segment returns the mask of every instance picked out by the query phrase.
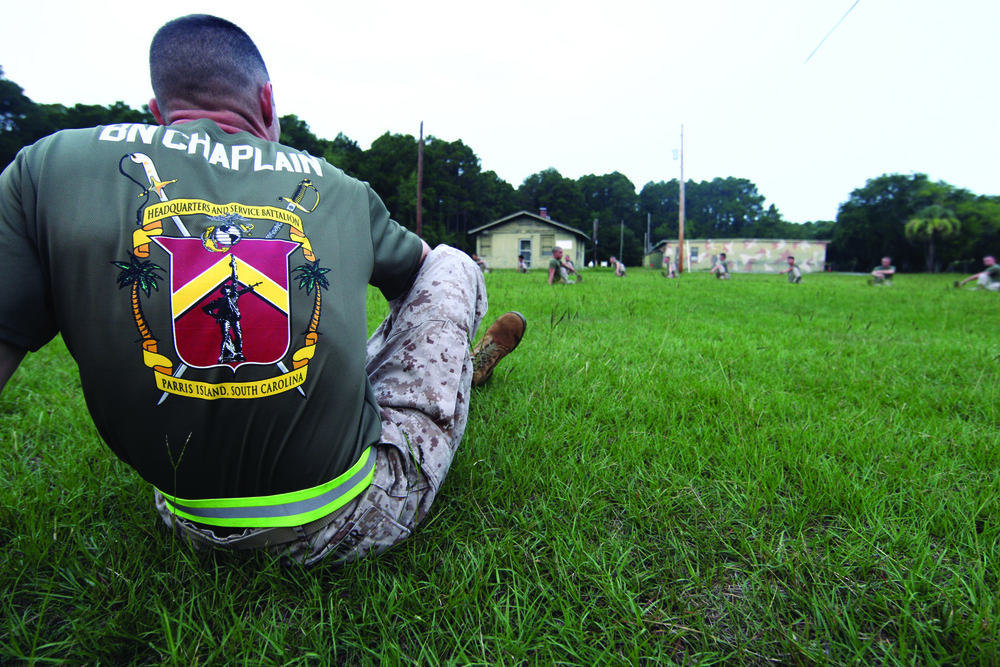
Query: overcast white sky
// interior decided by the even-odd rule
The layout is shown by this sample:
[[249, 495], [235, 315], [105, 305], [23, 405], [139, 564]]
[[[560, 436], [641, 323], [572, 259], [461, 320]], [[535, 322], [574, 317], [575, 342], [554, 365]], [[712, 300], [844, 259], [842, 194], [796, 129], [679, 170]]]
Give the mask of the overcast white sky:
[[1000, 1], [861, 0], [806, 64], [811, 52], [854, 4], [854, 0], [620, 0], [613, 2], [543, 0], [495, 2], [378, 0], [259, 4], [226, 2], [88, 3], [40, 0], [6, 4], [0, 24], [0, 66], [35, 102], [109, 104], [121, 99], [136, 108], [149, 100], [148, 43], [158, 27], [171, 18], [193, 12], [215, 13], [239, 24], [257, 41], [275, 84], [279, 113], [302, 117], [318, 136], [332, 139], [340, 131], [366, 148], [384, 132], [417, 134], [422, 119], [427, 133], [448, 141], [461, 139], [479, 155], [482, 165], [517, 187], [529, 175], [552, 166], [569, 178], [620, 171], [640, 190], [645, 183], [679, 177], [679, 164], [671, 157], [684, 124], [685, 179], [698, 181], [731, 176], [746, 178], [792, 222], [835, 218], [839, 204], [867, 180], [887, 172], [922, 172], [978, 194], [1000, 194], [1000, 94], [995, 75], [1000, 59]]

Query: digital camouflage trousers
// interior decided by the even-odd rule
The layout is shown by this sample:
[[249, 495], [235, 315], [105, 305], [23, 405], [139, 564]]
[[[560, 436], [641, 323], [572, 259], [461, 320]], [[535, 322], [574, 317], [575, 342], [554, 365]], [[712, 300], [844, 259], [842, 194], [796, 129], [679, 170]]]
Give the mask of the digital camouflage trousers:
[[[442, 244], [428, 254], [409, 292], [390, 302], [390, 313], [367, 342], [367, 374], [382, 412], [382, 431], [372, 483], [367, 490], [332, 515], [330, 523], [316, 530], [294, 529], [295, 538], [265, 547], [279, 556], [307, 565], [319, 562], [345, 564], [370, 554], [379, 554], [408, 537], [426, 515], [447, 474], [466, 427], [473, 370], [469, 348], [488, 306], [482, 273], [466, 254]], [[245, 549], [260, 546], [254, 535], [267, 529], [250, 529], [224, 538], [171, 513], [162, 497], [156, 492], [156, 507], [166, 523], [180, 536], [200, 545], [221, 548]]]

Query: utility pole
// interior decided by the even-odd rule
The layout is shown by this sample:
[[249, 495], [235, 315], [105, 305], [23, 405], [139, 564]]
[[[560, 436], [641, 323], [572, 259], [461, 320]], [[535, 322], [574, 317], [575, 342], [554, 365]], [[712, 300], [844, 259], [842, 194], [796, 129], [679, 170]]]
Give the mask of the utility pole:
[[423, 128], [423, 120], [420, 123], [420, 133], [418, 147], [417, 182], [416, 219], [416, 235], [422, 238], [422, 188], [423, 166], [423, 151], [424, 147]]
[[679, 246], [677, 256], [678, 273], [684, 272], [684, 257], [685, 253], [684, 238], [685, 204], [685, 189], [683, 167], [683, 125], [681, 125], [680, 164], [679, 212]]
[[652, 249], [651, 226], [651, 213], [647, 212], [647, 232], [646, 237], [647, 241], [646, 248], [646, 253], [649, 254]]
[[620, 248], [618, 258], [619, 261], [622, 261], [623, 253], [623, 236], [624, 224], [623, 220], [621, 220], [620, 243]]
[[593, 264], [596, 269], [598, 265], [597, 260], [597, 247], [598, 239], [597, 241], [598, 231], [598, 220], [596, 217], [593, 222]]

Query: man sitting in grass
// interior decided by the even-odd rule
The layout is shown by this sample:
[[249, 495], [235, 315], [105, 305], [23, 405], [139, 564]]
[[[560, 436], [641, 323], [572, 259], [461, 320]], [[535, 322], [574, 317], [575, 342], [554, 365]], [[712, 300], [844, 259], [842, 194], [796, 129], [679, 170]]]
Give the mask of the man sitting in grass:
[[960, 282], [956, 282], [955, 286], [960, 287], [973, 280], [977, 281], [977, 289], [981, 288], [993, 291], [1000, 291], [1000, 268], [993, 255], [984, 256], [983, 260], [985, 267], [984, 271], [974, 274]]
[[678, 278], [678, 273], [677, 264], [673, 257], [666, 256], [664, 260], [664, 264], [666, 269], [662, 274], [665, 278]]
[[570, 274], [571, 275], [575, 276], [575, 282], [582, 282], [582, 276], [576, 271], [575, 266], [569, 254], [564, 251], [563, 256], [561, 259], [562, 271], [563, 276], [568, 279]]
[[[159, 514], [178, 535], [201, 545], [233, 549], [266, 548], [300, 563], [343, 562], [383, 551], [412, 534], [441, 488], [465, 429], [472, 387], [487, 381], [499, 361], [519, 344], [526, 326], [522, 315], [508, 312], [494, 323], [470, 354], [469, 346], [488, 307], [482, 273], [466, 254], [442, 245], [434, 249], [395, 222], [372, 189], [320, 159], [278, 143], [280, 131], [271, 82], [259, 51], [247, 34], [227, 20], [194, 14], [168, 22], [151, 43], [152, 112], [161, 126], [120, 125], [60, 132], [22, 150], [0, 178], [0, 390], [25, 356], [60, 333], [77, 363], [88, 408], [105, 443], [150, 484]], [[220, 358], [220, 326], [202, 310], [225, 284], [238, 293], [232, 316], [241, 326], [241, 354]], [[367, 285], [372, 284], [389, 300], [389, 315], [366, 343]]]
[[569, 279], [568, 272], [562, 261], [563, 255], [563, 249], [557, 246], [552, 249], [552, 259], [550, 259], [548, 270], [548, 284], [575, 284], [575, 281]]
[[780, 271], [779, 274], [788, 274], [787, 282], [797, 284], [801, 282], [801, 269], [796, 265], [794, 256], [789, 255], [787, 259], [788, 267], [784, 270]]
[[727, 257], [726, 253], [720, 253], [717, 261], [710, 271], [710, 272], [715, 274], [717, 279], [721, 279], [726, 280], [730, 279], [730, 275], [728, 267]]
[[626, 277], [626, 267], [621, 261], [617, 260], [615, 256], [611, 256], [609, 260], [609, 264], [613, 267], [614, 271], [614, 275], [617, 277]]
[[873, 269], [871, 273], [873, 277], [872, 281], [875, 286], [892, 286], [892, 278], [897, 270], [891, 263], [891, 258], [887, 256], [882, 258], [881, 264]]
[[472, 254], [472, 260], [479, 268], [483, 273], [490, 273], [491, 270], [486, 261], [481, 258], [476, 254]]

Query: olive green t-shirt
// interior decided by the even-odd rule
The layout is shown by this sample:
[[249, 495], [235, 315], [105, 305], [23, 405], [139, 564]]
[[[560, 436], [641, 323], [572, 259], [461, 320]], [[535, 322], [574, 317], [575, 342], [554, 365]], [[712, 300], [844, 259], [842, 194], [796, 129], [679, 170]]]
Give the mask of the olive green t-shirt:
[[1000, 264], [994, 264], [985, 270], [987, 277], [992, 283], [1000, 282]]
[[0, 177], [0, 340], [35, 351], [60, 332], [79, 367], [85, 399], [98, 431], [113, 452], [163, 492], [188, 499], [269, 495], [312, 487], [335, 478], [381, 437], [380, 412], [366, 373], [366, 288], [372, 283], [390, 300], [407, 291], [419, 267], [422, 241], [393, 221], [372, 189], [321, 159], [243, 132], [229, 134], [207, 119], [164, 127], [129, 124], [59, 132], [21, 151]]

